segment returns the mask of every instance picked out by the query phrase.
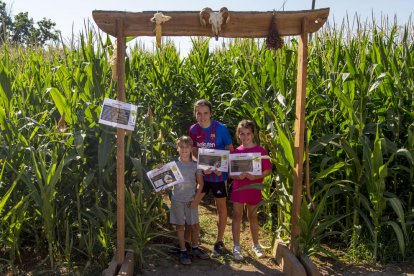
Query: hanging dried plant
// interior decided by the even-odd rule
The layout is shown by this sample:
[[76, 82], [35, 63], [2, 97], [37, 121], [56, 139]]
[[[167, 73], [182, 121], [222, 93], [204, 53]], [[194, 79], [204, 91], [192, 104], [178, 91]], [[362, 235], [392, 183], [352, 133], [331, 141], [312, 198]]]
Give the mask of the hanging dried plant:
[[268, 35], [266, 39], [266, 47], [269, 49], [276, 50], [283, 47], [283, 40], [280, 36], [277, 29], [276, 21], [275, 17], [275, 13], [273, 13], [271, 24]]
[[62, 115], [57, 124], [57, 128], [59, 132], [64, 133], [66, 130], [65, 115], [66, 114], [62, 114]]
[[115, 43], [113, 45], [113, 51], [112, 55], [109, 60], [109, 64], [111, 65], [112, 73], [112, 80], [116, 81], [118, 76], [117, 71], [117, 42], [115, 39]]

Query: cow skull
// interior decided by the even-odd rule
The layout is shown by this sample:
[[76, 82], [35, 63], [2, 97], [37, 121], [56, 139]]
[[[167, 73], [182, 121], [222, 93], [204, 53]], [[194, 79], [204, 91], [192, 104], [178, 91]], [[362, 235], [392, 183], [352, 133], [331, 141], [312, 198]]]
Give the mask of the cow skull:
[[169, 21], [171, 18], [171, 16], [167, 16], [162, 13], [163, 12], [158, 12], [154, 14], [154, 15], [150, 20], [151, 22], [155, 22], [156, 23], [155, 30], [156, 34], [156, 38], [157, 46], [160, 47], [161, 45], [162, 26], [162, 23]]
[[150, 20], [151, 22], [155, 22], [156, 24], [160, 24], [167, 21], [171, 19], [171, 16], [165, 16], [162, 12], [158, 12], [154, 14], [154, 15]]
[[203, 9], [200, 13], [200, 22], [203, 26], [207, 26], [207, 22], [212, 25], [212, 30], [216, 40], [218, 40], [218, 36], [221, 30], [221, 26], [222, 24], [226, 24], [229, 22], [230, 18], [228, 9], [226, 7], [222, 7], [219, 12], [213, 12], [212, 9], [208, 7]]

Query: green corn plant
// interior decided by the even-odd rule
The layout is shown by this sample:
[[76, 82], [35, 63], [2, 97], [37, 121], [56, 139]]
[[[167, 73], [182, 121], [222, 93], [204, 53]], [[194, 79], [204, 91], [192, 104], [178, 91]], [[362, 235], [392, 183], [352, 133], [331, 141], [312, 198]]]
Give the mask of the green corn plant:
[[[44, 234], [47, 240], [49, 257], [51, 268], [53, 269], [55, 265], [54, 258], [57, 249], [55, 232], [56, 218], [56, 208], [55, 204], [56, 192], [56, 186], [64, 168], [74, 158], [64, 156], [59, 158], [57, 150], [59, 148], [55, 147], [54, 151], [50, 151], [46, 148], [42, 149], [32, 149], [32, 163], [35, 181], [33, 183], [31, 179], [25, 180], [30, 192], [30, 196], [35, 204], [40, 215], [43, 223]], [[48, 156], [50, 154], [53, 156]]]
[[[20, 248], [19, 248], [21, 241], [20, 233], [23, 228], [27, 213], [28, 203], [27, 196], [21, 196], [23, 197], [19, 200], [10, 201], [10, 197], [20, 180], [23, 172], [19, 172], [17, 176], [8, 190], [2, 197], [0, 201], [0, 215], [2, 218], [0, 221], [0, 235], [1, 239], [0, 248], [5, 249], [9, 256], [8, 262], [12, 265], [19, 259], [20, 261]], [[10, 165], [5, 161], [0, 172], [0, 184], [4, 178], [4, 174], [6, 165]], [[11, 202], [8, 204], [15, 204], [7, 208], [6, 207], [6, 203]]]
[[[270, 135], [266, 136], [264, 145], [268, 148], [272, 164], [275, 166], [276, 175], [278, 176], [277, 182], [278, 188], [277, 188], [284, 196], [281, 198], [284, 206], [281, 206], [278, 222], [279, 225], [290, 223], [290, 213], [292, 200], [291, 196], [293, 185], [293, 170], [294, 166], [293, 147], [293, 138], [288, 131], [282, 128], [277, 121], [274, 121], [274, 125], [270, 129]], [[289, 201], [285, 200], [289, 197]]]
[[316, 202], [316, 206], [315, 210], [311, 210], [311, 205], [304, 200], [301, 207], [301, 211], [299, 220], [299, 224], [301, 229], [300, 235], [298, 239], [299, 254], [309, 256], [322, 253], [332, 257], [333, 254], [322, 247], [322, 241], [326, 238], [333, 235], [340, 235], [342, 231], [336, 231], [331, 228], [336, 224], [340, 224], [340, 221], [345, 218], [347, 214], [340, 216], [331, 215], [329, 216], [324, 216], [324, 210], [326, 207], [327, 198], [331, 195], [330, 191], [331, 185], [326, 185], [324, 189], [320, 193], [322, 198], [314, 198], [314, 202]]
[[73, 268], [73, 257], [72, 259], [73, 253], [74, 239], [72, 227], [70, 224], [69, 216], [64, 219], [65, 234], [64, 239], [64, 243], [61, 245], [64, 259], [66, 264], [68, 265], [70, 270], [74, 269]]
[[[386, 225], [391, 226], [395, 233], [397, 238], [401, 254], [404, 256], [405, 252], [406, 239], [408, 238], [405, 222], [405, 217], [401, 201], [393, 195], [385, 190], [387, 175], [388, 177], [388, 166], [393, 161], [395, 154], [401, 154], [407, 157], [412, 165], [413, 164], [413, 160], [406, 150], [399, 150], [390, 157], [387, 162], [384, 162], [383, 153], [383, 148], [384, 140], [379, 138], [378, 130], [372, 151], [370, 148], [365, 138], [364, 143], [364, 168], [368, 193], [372, 208], [370, 213], [373, 220], [373, 229], [372, 233], [374, 245], [374, 259], [376, 260], [378, 252], [378, 236], [382, 229], [381, 228]], [[389, 203], [398, 218], [398, 222], [391, 220], [381, 220], [384, 211], [386, 207], [386, 203]]]
[[[264, 179], [262, 187], [258, 188], [262, 190], [262, 195], [263, 199], [262, 203], [263, 207], [261, 211], [261, 213], [262, 213], [266, 216], [267, 220], [264, 226], [264, 227], [274, 231], [277, 225], [277, 216], [275, 219], [274, 216], [275, 208], [273, 207], [277, 206], [277, 199], [280, 194], [278, 193], [277, 189], [273, 189], [273, 183], [276, 183], [277, 179], [277, 177], [273, 176], [272, 177], [268, 177]], [[286, 209], [285, 206], [282, 206], [283, 209]]]
[[145, 263], [145, 257], [152, 253], [161, 254], [166, 254], [161, 249], [163, 245], [156, 243], [156, 239], [163, 237], [172, 238], [174, 237], [173, 232], [161, 226], [160, 222], [161, 222], [165, 215], [165, 210], [159, 208], [160, 195], [156, 194], [145, 194], [141, 184], [140, 183], [136, 186], [137, 190], [135, 193], [131, 188], [126, 191], [126, 237], [127, 247], [133, 251], [137, 259], [137, 265], [140, 270], [142, 269]]

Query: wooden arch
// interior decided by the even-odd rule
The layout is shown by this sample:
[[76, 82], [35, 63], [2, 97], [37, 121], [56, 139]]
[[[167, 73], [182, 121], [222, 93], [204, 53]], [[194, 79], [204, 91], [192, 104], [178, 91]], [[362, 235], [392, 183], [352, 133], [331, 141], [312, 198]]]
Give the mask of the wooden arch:
[[[307, 78], [308, 34], [318, 31], [325, 23], [329, 14], [329, 8], [298, 11], [266, 12], [237, 12], [229, 11], [231, 19], [227, 24], [223, 25], [219, 36], [230, 38], [266, 38], [274, 15], [278, 33], [282, 36], [295, 35], [299, 36], [297, 75], [296, 115], [295, 124], [293, 204], [291, 219], [291, 239], [290, 248], [293, 253], [297, 254], [297, 239], [300, 233], [298, 221], [301, 207], [302, 195], [305, 117], [306, 82]], [[201, 26], [199, 11], [155, 11], [133, 12], [109, 11], [96, 10], [91, 13], [95, 22], [101, 30], [117, 38], [117, 99], [125, 102], [125, 85], [124, 80], [125, 70], [124, 66], [125, 52], [125, 37], [132, 36], [155, 36], [155, 23], [150, 20], [156, 12], [161, 12], [167, 16], [171, 16], [170, 20], [162, 24], [162, 35], [167, 36], [213, 36], [210, 25]], [[124, 204], [125, 190], [124, 173], [124, 147], [125, 131], [118, 127], [117, 132], [117, 246], [116, 260], [119, 267], [123, 263], [125, 252], [125, 213]]]

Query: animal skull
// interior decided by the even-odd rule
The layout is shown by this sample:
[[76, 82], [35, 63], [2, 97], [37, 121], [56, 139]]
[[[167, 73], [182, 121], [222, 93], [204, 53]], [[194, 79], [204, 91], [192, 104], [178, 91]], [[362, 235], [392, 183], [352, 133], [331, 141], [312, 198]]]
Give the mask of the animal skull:
[[154, 14], [154, 15], [150, 20], [151, 22], [155, 22], [156, 24], [155, 29], [157, 46], [161, 47], [161, 40], [162, 30], [162, 26], [161, 28], [162, 23], [169, 21], [171, 18], [171, 16], [167, 16], [165, 15], [161, 12], [158, 12]]
[[160, 24], [167, 21], [171, 19], [171, 16], [165, 16], [162, 12], [158, 12], [156, 13], [155, 13], [153, 17], [149, 20], [152, 22], [156, 22], [156, 24]]
[[218, 40], [218, 36], [221, 30], [221, 26], [222, 24], [226, 24], [229, 22], [230, 18], [228, 10], [226, 7], [222, 7], [219, 12], [213, 12], [212, 9], [207, 7], [203, 9], [200, 13], [200, 22], [203, 26], [207, 26], [207, 22], [212, 25], [212, 30], [216, 40]]

